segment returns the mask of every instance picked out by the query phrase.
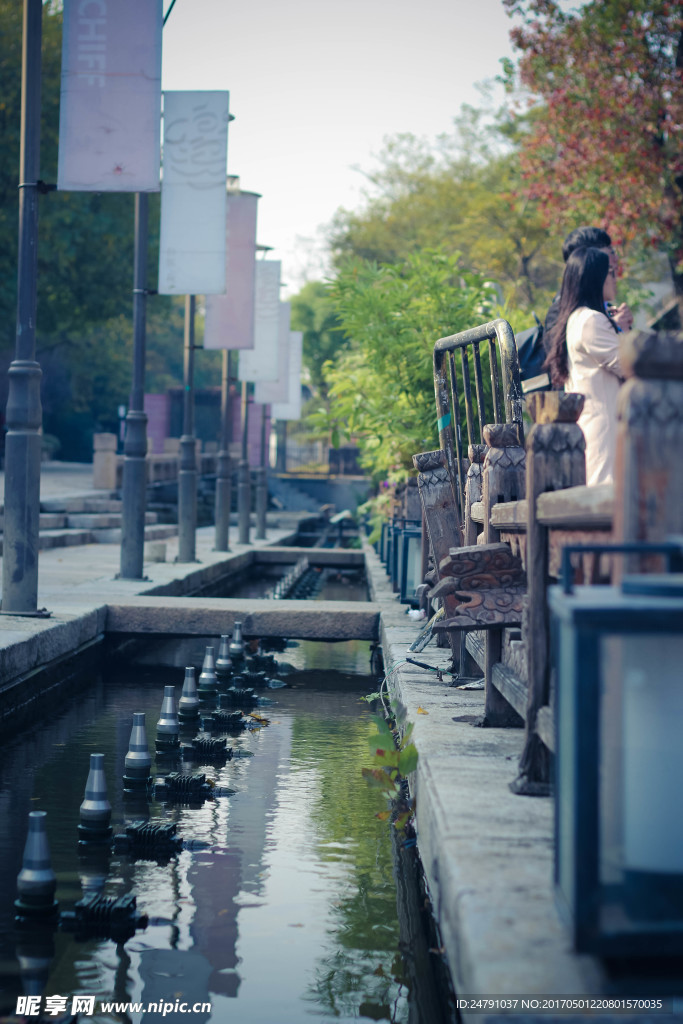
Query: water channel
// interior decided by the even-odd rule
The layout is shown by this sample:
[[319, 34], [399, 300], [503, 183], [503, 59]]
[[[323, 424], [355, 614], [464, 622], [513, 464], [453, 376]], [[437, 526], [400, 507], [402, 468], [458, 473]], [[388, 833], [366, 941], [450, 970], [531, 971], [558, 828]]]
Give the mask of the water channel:
[[[96, 996], [94, 1021], [188, 1021], [187, 1014], [137, 1010], [100, 1012], [102, 1000], [147, 1005], [161, 1001], [210, 1002], [212, 1009], [190, 1014], [191, 1021], [234, 1021], [240, 1024], [299, 1024], [304, 1021], [386, 1020], [414, 1024], [437, 1024], [450, 1018], [438, 991], [438, 961], [427, 934], [415, 928], [416, 908], [425, 902], [417, 889], [417, 866], [388, 823], [375, 816], [386, 809], [383, 797], [364, 782], [360, 769], [370, 763], [371, 708], [358, 698], [376, 688], [376, 680], [367, 675], [371, 656], [367, 642], [339, 644], [297, 643], [276, 656], [292, 665], [285, 688], [263, 692], [273, 701], [257, 710], [269, 720], [228, 739], [237, 755], [221, 767], [193, 762], [182, 770], [204, 773], [232, 795], [207, 800], [201, 807], [125, 803], [121, 783], [133, 712], [145, 711], [151, 752], [165, 684], [182, 685], [182, 669], [157, 669], [110, 658], [79, 687], [48, 710], [44, 721], [18, 735], [6, 734], [0, 747], [0, 868], [4, 880], [0, 900], [0, 1015], [12, 1015], [18, 996], [27, 991], [26, 964], [31, 962], [46, 995]], [[42, 938], [35, 949], [13, 928], [15, 880], [21, 866], [29, 810], [48, 811], [48, 835], [60, 907], [70, 908], [86, 890], [100, 887], [105, 896], [136, 895], [137, 909], [150, 916], [148, 925], [123, 944], [91, 937], [83, 941], [59, 931]], [[100, 859], [78, 857], [77, 828], [90, 754], [103, 752], [114, 833], [140, 817], [173, 821], [189, 848], [158, 862], [115, 853]], [[199, 667], [204, 650], [198, 647], [192, 660]]]

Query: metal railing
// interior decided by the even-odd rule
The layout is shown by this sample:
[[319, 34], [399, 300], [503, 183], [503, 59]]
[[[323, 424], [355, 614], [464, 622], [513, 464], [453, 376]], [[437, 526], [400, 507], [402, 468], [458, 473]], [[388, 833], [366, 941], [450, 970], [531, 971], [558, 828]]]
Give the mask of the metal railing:
[[[468, 445], [484, 444], [483, 429], [487, 423], [513, 423], [518, 425], [520, 446], [524, 444], [522, 416], [523, 398], [517, 350], [513, 330], [505, 319], [497, 319], [480, 326], [439, 340], [435, 343], [433, 355], [435, 393], [440, 447], [445, 453], [461, 524], [464, 512], [465, 472], [461, 419], [461, 394], [464, 404]], [[487, 342], [491, 387], [490, 401], [487, 402], [480, 347], [482, 342]], [[456, 349], [460, 352], [459, 374], [455, 356]], [[450, 398], [447, 378], [450, 377]], [[478, 440], [475, 436], [475, 422], [477, 427]], [[472, 388], [472, 375], [474, 379], [474, 394]], [[471, 349], [472, 373], [470, 366], [470, 353]]]

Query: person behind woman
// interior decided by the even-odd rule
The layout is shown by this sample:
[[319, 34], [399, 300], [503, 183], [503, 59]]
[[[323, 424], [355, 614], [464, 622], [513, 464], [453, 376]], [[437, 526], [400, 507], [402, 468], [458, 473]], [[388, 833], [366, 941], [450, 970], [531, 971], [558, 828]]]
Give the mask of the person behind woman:
[[596, 248], [588, 247], [575, 250], [567, 260], [561, 288], [558, 316], [551, 333], [548, 357], [544, 366], [549, 370], [553, 388], [564, 386], [566, 391], [579, 392], [585, 396], [584, 408], [579, 421], [586, 439], [586, 481], [588, 485], [609, 483], [613, 480], [616, 440], [616, 415], [617, 393], [623, 378], [619, 361], [619, 333], [605, 311], [607, 303], [613, 303], [616, 296], [615, 272], [606, 253]]

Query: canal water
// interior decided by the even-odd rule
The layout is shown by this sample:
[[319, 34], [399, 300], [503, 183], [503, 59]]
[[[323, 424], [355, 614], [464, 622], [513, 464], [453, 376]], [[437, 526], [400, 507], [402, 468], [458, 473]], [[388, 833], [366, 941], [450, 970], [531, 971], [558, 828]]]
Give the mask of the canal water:
[[[0, 748], [0, 868], [3, 880], [0, 901], [0, 1015], [11, 1015], [28, 982], [17, 957], [17, 940], [24, 965], [42, 957], [46, 996], [95, 996], [94, 1021], [230, 1021], [240, 1024], [298, 1024], [305, 1021], [387, 1020], [409, 1024], [434, 1024], [447, 1019], [435, 991], [427, 939], [414, 931], [414, 885], [401, 874], [407, 853], [388, 822], [375, 816], [387, 809], [381, 794], [367, 786], [360, 771], [371, 763], [372, 711], [359, 697], [377, 687], [368, 672], [369, 645], [358, 642], [334, 645], [302, 643], [277, 656], [303, 671], [288, 674], [289, 687], [267, 692], [273, 703], [257, 709], [268, 721], [228, 740], [239, 755], [220, 767], [183, 762], [185, 771], [201, 771], [233, 794], [207, 801], [200, 809], [151, 802], [148, 808], [124, 803], [121, 781], [134, 711], [145, 711], [151, 752], [165, 684], [174, 684], [179, 697], [183, 674], [179, 669], [154, 670], [115, 663], [50, 711], [48, 720], [18, 735], [5, 736]], [[149, 925], [123, 944], [57, 932], [26, 957], [26, 941], [13, 928], [13, 905], [29, 810], [48, 812], [48, 835], [60, 906], [67, 909], [99, 883], [105, 896], [136, 895], [138, 910], [149, 916]], [[77, 826], [91, 752], [103, 752], [115, 834], [146, 811], [151, 819], [172, 821], [191, 847], [165, 861], [137, 860], [119, 853], [97, 863], [78, 857]], [[102, 1000], [147, 1005], [163, 1001], [212, 1004], [210, 1010], [184, 1015], [143, 1010], [101, 1011]]]

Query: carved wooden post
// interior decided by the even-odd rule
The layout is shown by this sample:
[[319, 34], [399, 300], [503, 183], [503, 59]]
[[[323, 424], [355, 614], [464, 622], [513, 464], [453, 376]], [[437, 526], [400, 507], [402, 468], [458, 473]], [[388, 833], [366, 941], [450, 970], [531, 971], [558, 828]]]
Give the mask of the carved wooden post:
[[549, 791], [549, 758], [547, 750], [536, 733], [537, 710], [549, 703], [549, 621], [546, 594], [548, 578], [548, 529], [539, 524], [536, 517], [536, 500], [541, 493], [585, 484], [585, 439], [581, 429], [576, 422], [583, 408], [584, 397], [578, 394], [555, 392], [539, 392], [529, 395], [527, 408], [535, 424], [527, 437], [526, 474], [527, 528], [526, 566], [528, 590], [528, 631], [527, 635], [528, 691], [525, 744], [520, 761], [519, 776], [511, 786], [515, 793], [530, 795], [543, 795]]
[[[525, 477], [525, 450], [520, 445], [520, 436], [518, 424], [504, 423], [485, 425], [483, 432], [488, 448], [483, 464], [482, 483], [482, 498], [484, 510], [484, 542], [488, 544], [499, 541], [499, 531], [490, 526], [491, 506], [500, 502], [515, 501], [524, 497]], [[486, 630], [485, 645], [485, 709], [482, 726], [511, 726], [520, 724], [519, 715], [492, 684], [493, 666], [501, 660], [502, 642], [502, 628], [495, 628]]]
[[482, 500], [482, 468], [487, 450], [486, 444], [469, 445], [468, 453], [470, 465], [467, 471], [467, 477], [465, 491], [465, 501], [463, 530], [464, 534], [464, 545], [469, 546], [477, 543], [477, 528], [471, 517], [472, 505]]
[[[621, 360], [624, 371], [629, 378], [619, 394], [615, 476], [614, 539], [616, 543], [638, 541], [663, 542], [669, 534], [683, 534], [683, 461], [680, 456], [683, 445], [683, 334], [630, 333], [622, 341]], [[620, 577], [622, 563], [629, 572], [661, 570], [661, 556], [629, 556], [624, 559], [616, 559], [615, 576]]]
[[[451, 547], [461, 547], [461, 541], [457, 510], [445, 453], [442, 449], [431, 452], [420, 453], [413, 456], [413, 463], [418, 472], [417, 482], [430, 544], [432, 559], [438, 575], [438, 566], [441, 559], [447, 556]], [[455, 665], [459, 666], [460, 656], [459, 643], [449, 634], [449, 641]], [[457, 599], [450, 595], [443, 599], [446, 618], [452, 613], [457, 603]]]

